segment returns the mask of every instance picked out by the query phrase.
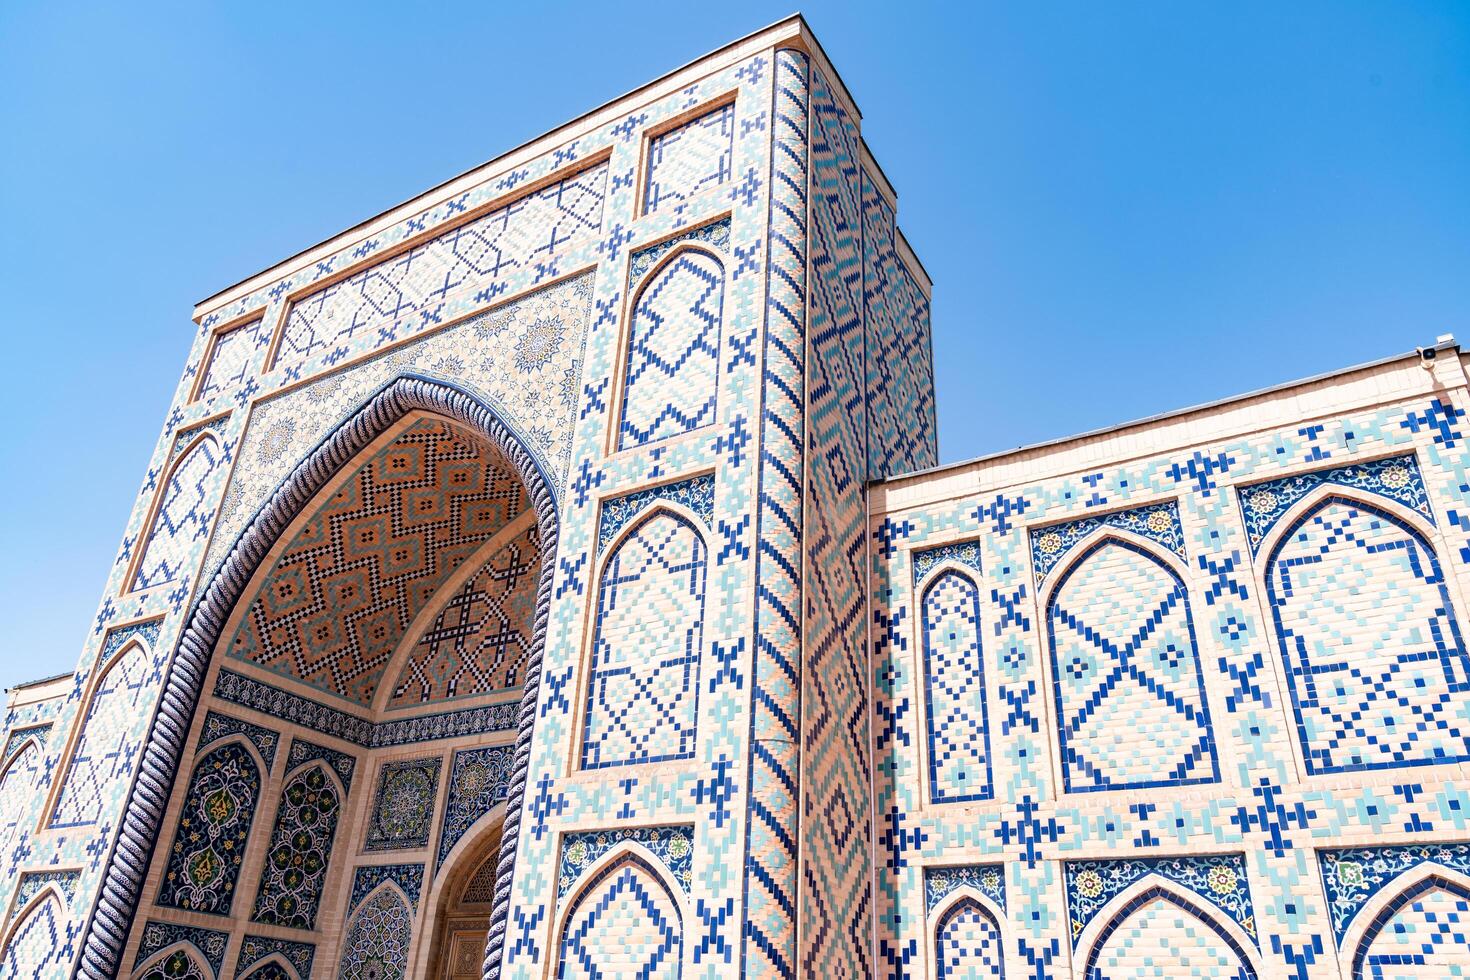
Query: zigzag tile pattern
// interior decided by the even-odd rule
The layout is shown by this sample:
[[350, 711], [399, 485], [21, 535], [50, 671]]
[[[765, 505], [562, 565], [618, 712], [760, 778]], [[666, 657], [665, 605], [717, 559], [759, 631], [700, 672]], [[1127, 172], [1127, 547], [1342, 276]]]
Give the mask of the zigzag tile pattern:
[[869, 721], [870, 702], [866, 612], [867, 581], [866, 518], [863, 494], [867, 463], [863, 403], [865, 383], [862, 307], [861, 176], [857, 130], [819, 70], [812, 70], [812, 183], [811, 232], [812, 268], [807, 406], [807, 486], [803, 517], [806, 560], [802, 712], [800, 974], [852, 979], [870, 977], [871, 878], [866, 869], [872, 847]]
[[393, 709], [431, 702], [452, 700], [519, 689], [524, 680], [524, 666], [532, 644], [537, 582], [541, 572], [540, 532], [533, 524], [491, 555], [482, 568], [459, 589], [418, 639], [394, 683], [388, 707]]
[[321, 504], [296, 535], [251, 598], [246, 616], [228, 646], [229, 655], [314, 686], [327, 693], [361, 705], [370, 705], [391, 656], [413, 620], [453, 570], [527, 507], [525, 490], [509, 464], [498, 453], [446, 422], [421, 418], [364, 463]]
[[747, 977], [788, 978], [795, 977], [796, 935], [798, 800], [795, 786], [800, 764], [800, 677], [802, 657], [801, 548], [805, 434], [807, 209], [809, 61], [803, 52], [779, 51], [774, 64], [772, 187], [769, 211], [767, 291], [756, 563], [756, 602], [754, 636], [754, 693], [751, 703], [744, 929], [741, 965]]

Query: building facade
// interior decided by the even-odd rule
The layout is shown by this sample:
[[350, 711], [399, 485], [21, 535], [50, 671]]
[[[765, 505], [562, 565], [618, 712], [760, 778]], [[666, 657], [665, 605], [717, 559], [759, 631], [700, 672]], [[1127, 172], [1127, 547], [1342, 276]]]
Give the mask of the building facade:
[[1470, 973], [1470, 665], [1461, 624], [1470, 592], [1470, 382], [1453, 344], [1206, 407], [939, 469], [926, 274], [896, 225], [896, 196], [861, 138], [859, 111], [802, 20], [795, 18], [743, 39], [200, 303], [192, 349], [74, 674], [11, 689], [0, 773], [0, 858], [7, 864], [0, 976], [259, 980], [418, 977], [1451, 977]]

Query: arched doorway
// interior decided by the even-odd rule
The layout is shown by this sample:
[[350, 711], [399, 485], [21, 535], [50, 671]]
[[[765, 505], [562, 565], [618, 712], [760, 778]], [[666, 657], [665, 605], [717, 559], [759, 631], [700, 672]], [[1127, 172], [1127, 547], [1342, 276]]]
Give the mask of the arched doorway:
[[[515, 817], [489, 837], [476, 837], [477, 859], [463, 874], [445, 919], [427, 907], [451, 827], [442, 797], [453, 792], [451, 761], [470, 748], [494, 747], [506, 757], [494, 798], [517, 816], [521, 791], [508, 760], [529, 743], [556, 535], [554, 498], [538, 464], [493, 412], [463, 392], [425, 379], [402, 378], [384, 388], [298, 466], [247, 527], [192, 612], [165, 684], [159, 715], [145, 745], [142, 774], [125, 811], [121, 841], [104, 879], [102, 907], [83, 935], [83, 976], [117, 976], [126, 944], [142, 942], [134, 922], [179, 914], [156, 900], [169, 867], [177, 815], [189, 778], [201, 751], [228, 735], [261, 751], [262, 813], [243, 848], [237, 894], [222, 911], [231, 932], [245, 933], [259, 923], [297, 930], [327, 959], [348, 955], [333, 924], [362, 918], [364, 903], [390, 881], [413, 925], [412, 948], [429, 944], [442, 919], [478, 929], [482, 962], [496, 906], [465, 886], [486, 865], [477, 885], [495, 896], [496, 869], [509, 864], [517, 831]], [[318, 796], [286, 780], [318, 769], [333, 789], [334, 825], [316, 821], [311, 835], [286, 825], [300, 813], [320, 811]], [[445, 620], [472, 608], [490, 607], [487, 642], [476, 644], [471, 622], [445, 630]], [[261, 919], [258, 899], [268, 888], [290, 921]], [[401, 970], [424, 960], [405, 947]]]
[[429, 949], [425, 976], [437, 980], [479, 980], [482, 974], [487, 938], [493, 908], [504, 813], [487, 814], [483, 830], [450, 855], [437, 883], [438, 893], [431, 916]]

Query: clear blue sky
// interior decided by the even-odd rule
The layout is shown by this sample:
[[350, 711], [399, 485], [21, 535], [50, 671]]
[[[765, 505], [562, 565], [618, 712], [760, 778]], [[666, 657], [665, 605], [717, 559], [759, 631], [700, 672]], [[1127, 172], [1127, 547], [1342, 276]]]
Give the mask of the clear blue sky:
[[[900, 221], [936, 281], [934, 319], [942, 458], [946, 461], [1097, 427], [1403, 351], [1452, 330], [1470, 342], [1470, 3], [1254, 3], [822, 4], [804, 10], [865, 114], [864, 135], [900, 193]], [[10, 483], [0, 514], [0, 685], [73, 668], [192, 337], [194, 301], [792, 10], [783, 4], [743, 3], [143, 4], [11, 3], [0, 6], [0, 283], [8, 378], [0, 393], [0, 468]]]

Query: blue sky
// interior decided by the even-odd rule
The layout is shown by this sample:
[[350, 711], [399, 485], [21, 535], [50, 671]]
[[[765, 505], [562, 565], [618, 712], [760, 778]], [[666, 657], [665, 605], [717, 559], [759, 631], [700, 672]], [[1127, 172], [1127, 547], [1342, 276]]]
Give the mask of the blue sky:
[[[1147, 415], [1403, 351], [1451, 330], [1470, 340], [1470, 3], [1312, 3], [810, 4], [803, 10], [865, 113], [864, 135], [900, 193], [900, 221], [935, 280], [934, 319], [942, 457], [946, 462]], [[0, 390], [0, 467], [10, 486], [1, 508], [0, 685], [73, 668], [193, 335], [189, 316], [195, 301], [792, 10], [750, 0], [738, 4], [300, 4], [7, 4], [0, 8], [0, 282], [9, 381]]]

